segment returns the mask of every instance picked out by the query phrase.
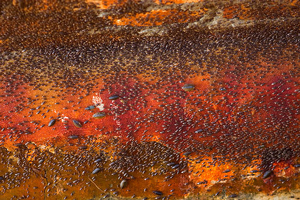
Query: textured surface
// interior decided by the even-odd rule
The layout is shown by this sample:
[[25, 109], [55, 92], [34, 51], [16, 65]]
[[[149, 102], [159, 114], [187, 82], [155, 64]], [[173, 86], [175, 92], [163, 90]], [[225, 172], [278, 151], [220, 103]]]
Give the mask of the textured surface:
[[299, 198], [300, 144], [300, 85], [299, 46], [300, 42], [299, 23], [300, 7], [298, 1], [284, 1], [267, 3], [212, 1], [88, 1], [5, 1], [0, 2], [0, 73], [0, 199], [66, 199], [131, 198], [204, 198], [273, 199]]

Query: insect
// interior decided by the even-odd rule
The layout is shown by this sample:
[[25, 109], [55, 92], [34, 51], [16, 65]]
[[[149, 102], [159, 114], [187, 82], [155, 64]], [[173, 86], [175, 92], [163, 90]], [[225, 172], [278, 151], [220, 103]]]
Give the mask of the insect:
[[102, 170], [99, 168], [97, 168], [93, 170], [92, 174], [96, 174]]
[[265, 179], [271, 176], [273, 173], [271, 170], [266, 171], [263, 175], [263, 179]]
[[186, 84], [181, 88], [185, 91], [191, 91], [195, 89], [195, 86], [191, 84]]
[[53, 119], [48, 123], [48, 127], [54, 126], [53, 125], [57, 122], [55, 121], [57, 120]]
[[93, 116], [93, 118], [100, 119], [106, 116], [107, 115], [103, 112], [97, 112], [99, 113], [95, 113]]
[[160, 191], [155, 191], [157, 190], [153, 191], [153, 193], [160, 196], [164, 194]]
[[115, 100], [119, 98], [119, 96], [117, 95], [113, 95], [109, 97], [109, 100]]
[[73, 120], [73, 123], [76, 127], [81, 128], [82, 126], [82, 125], [79, 121], [75, 120]]
[[72, 139], [77, 139], [78, 137], [78, 135], [71, 135], [67, 138]]
[[92, 105], [87, 107], [86, 106], [85, 110], [91, 110], [95, 108], [96, 107]]
[[120, 183], [120, 188], [122, 189], [127, 185], [127, 181], [126, 180], [122, 180]]

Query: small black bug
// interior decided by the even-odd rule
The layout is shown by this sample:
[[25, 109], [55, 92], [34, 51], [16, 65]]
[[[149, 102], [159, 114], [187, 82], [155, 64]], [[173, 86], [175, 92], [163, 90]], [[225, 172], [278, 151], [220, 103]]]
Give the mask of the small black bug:
[[82, 125], [79, 121], [75, 120], [73, 120], [73, 123], [76, 127], [81, 128], [82, 126]]
[[119, 98], [119, 96], [117, 95], [112, 95], [114, 96], [110, 96], [109, 99], [110, 100], [115, 100]]
[[54, 126], [53, 125], [57, 122], [55, 121], [57, 120], [53, 119], [48, 123], [48, 127]]
[[160, 191], [153, 191], [153, 193], [160, 196], [164, 194]]

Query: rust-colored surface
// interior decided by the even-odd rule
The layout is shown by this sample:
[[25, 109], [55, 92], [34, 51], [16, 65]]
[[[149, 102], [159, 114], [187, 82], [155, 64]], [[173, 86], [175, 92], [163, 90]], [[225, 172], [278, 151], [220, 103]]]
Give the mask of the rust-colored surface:
[[268, 3], [213, 1], [40, 1], [7, 1], [0, 2], [0, 73], [0, 199], [97, 199], [102, 198], [197, 199], [273, 199], [299, 198], [300, 142], [300, 118], [299, 1], [284, 1]]

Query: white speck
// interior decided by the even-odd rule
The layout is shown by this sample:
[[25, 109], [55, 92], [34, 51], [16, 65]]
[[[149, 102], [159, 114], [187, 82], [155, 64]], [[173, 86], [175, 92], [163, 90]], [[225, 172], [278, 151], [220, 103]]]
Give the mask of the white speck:
[[93, 96], [93, 97], [92, 101], [95, 106], [101, 111], [105, 110], [104, 109], [104, 106], [103, 101], [101, 97], [101, 96], [96, 93], [97, 96]]
[[61, 119], [61, 120], [64, 124], [69, 118], [65, 116], [62, 116]]
[[[60, 116], [60, 118], [61, 122], [65, 123], [69, 118], [70, 117], [66, 117], [63, 113], [61, 118]], [[54, 113], [58, 113], [56, 112], [58, 111], [54, 110], [53, 109]]]

